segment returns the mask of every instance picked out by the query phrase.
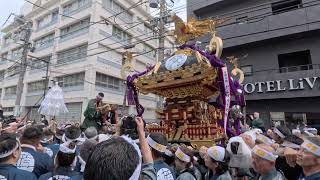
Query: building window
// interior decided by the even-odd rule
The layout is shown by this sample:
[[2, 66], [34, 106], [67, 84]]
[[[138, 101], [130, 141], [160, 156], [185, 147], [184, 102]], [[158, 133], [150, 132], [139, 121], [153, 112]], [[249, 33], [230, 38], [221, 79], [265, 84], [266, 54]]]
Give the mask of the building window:
[[31, 70], [37, 69], [41, 69], [45, 67], [47, 67], [47, 63], [45, 62], [50, 62], [52, 56], [50, 55], [48, 56], [43, 57], [39, 58], [42, 60], [36, 59], [32, 59], [31, 64]]
[[17, 65], [10, 67], [7, 72], [7, 76], [6, 77], [8, 78], [19, 74], [20, 72], [20, 67], [17, 63]]
[[90, 17], [89, 17], [71, 25], [61, 29], [61, 39], [64, 39], [68, 37], [75, 37], [80, 34], [83, 33], [88, 32], [89, 28], [90, 24], [89, 26]]
[[243, 72], [245, 76], [251, 76], [253, 73], [252, 65], [244, 65], [246, 66], [241, 66], [241, 68], [240, 68]]
[[40, 81], [39, 81], [28, 83], [27, 93], [28, 91], [28, 93], [39, 92], [43, 91], [45, 87], [45, 82], [46, 81], [42, 80]]
[[144, 25], [144, 32], [147, 36], [151, 36], [151, 34], [154, 38], [156, 35], [156, 34], [150, 27], [145, 24]]
[[63, 14], [65, 15], [69, 15], [74, 13], [83, 8], [90, 7], [88, 6], [92, 3], [91, 2], [90, 0], [76, 0], [72, 2], [73, 3], [68, 4], [63, 7]]
[[14, 111], [14, 107], [3, 107], [3, 112], [13, 112]]
[[23, 48], [17, 48], [19, 49], [12, 50], [12, 53], [11, 58], [14, 60], [18, 59], [22, 57]]
[[126, 32], [119, 28], [115, 26], [113, 26], [112, 32], [112, 36], [116, 38], [117, 40], [125, 43], [126, 44], [130, 43], [132, 36]]
[[17, 86], [11, 86], [13, 87], [9, 87], [5, 88], [5, 96], [15, 96], [16, 94], [16, 90]]
[[151, 29], [149, 24], [148, 26], [145, 22], [144, 24], [144, 20], [143, 20], [139, 17], [137, 17], [137, 20], [142, 23], [142, 30], [141, 27], [137, 27], [137, 31], [139, 31], [139, 32], [144, 34], [148, 36], [152, 36], [151, 35], [155, 36], [156, 34], [152, 29], [152, 27]]
[[278, 56], [278, 60], [280, 71], [280, 73], [283, 73], [297, 71], [308, 70], [313, 69], [312, 64], [310, 52], [310, 50], [304, 50], [306, 51], [301, 51], [283, 54], [279, 54]]
[[57, 10], [58, 11], [53, 12], [51, 16], [51, 22], [57, 22], [58, 20], [59, 11]]
[[271, 4], [272, 9], [272, 13], [274, 14], [278, 14], [289, 11], [297, 9], [303, 7], [302, 0], [283, 0], [281, 1], [275, 2]]
[[95, 81], [96, 86], [113, 90], [120, 90], [120, 84], [122, 81], [121, 79], [110, 76], [100, 73], [96, 73], [96, 83]]
[[5, 47], [11, 44], [12, 41], [11, 36], [12, 35], [8, 35], [4, 37], [3, 42], [3, 47]]
[[51, 34], [50, 34], [41, 38], [40, 38], [36, 40], [35, 39], [34, 46], [36, 49], [37, 50], [43, 49], [48, 47], [53, 46], [54, 40], [54, 38], [55, 34], [53, 33]]
[[81, 123], [82, 109], [82, 102], [77, 102], [75, 103], [66, 103], [66, 106], [69, 112], [67, 113], [63, 113], [57, 116], [56, 117], [57, 124], [70, 124]]
[[84, 80], [85, 74], [86, 73], [83, 72], [79, 73], [68, 75], [62, 77], [58, 77], [57, 79], [60, 87], [66, 88], [71, 87], [83, 87], [84, 85]]
[[120, 13], [118, 17], [120, 17], [123, 21], [128, 22], [132, 22], [133, 20], [133, 15], [127, 11], [127, 9], [123, 7], [113, 0], [103, 0], [103, 7], [107, 9], [112, 11], [114, 15], [115, 14]]
[[57, 64], [61, 64], [68, 63], [80, 60], [84, 60], [86, 58], [87, 54], [87, 49], [88, 45], [86, 44], [84, 45], [83, 45], [60, 52], [57, 55]]
[[59, 12], [60, 11], [56, 10], [55, 11], [44, 16], [37, 20], [38, 29], [40, 29], [49, 25], [51, 25], [57, 22], [58, 20], [58, 16]]
[[145, 54], [147, 57], [154, 58], [156, 54], [155, 49], [150, 46], [146, 44], [144, 44], [143, 49], [144, 56]]

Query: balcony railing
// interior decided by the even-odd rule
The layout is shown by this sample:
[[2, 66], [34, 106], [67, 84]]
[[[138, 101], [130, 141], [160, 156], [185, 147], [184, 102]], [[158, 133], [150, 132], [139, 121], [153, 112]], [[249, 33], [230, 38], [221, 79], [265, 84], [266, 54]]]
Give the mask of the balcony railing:
[[244, 72], [244, 73], [246, 76], [250, 76], [259, 74], [270, 73], [287, 73], [299, 71], [304, 71], [311, 70], [320, 69], [320, 64], [305, 64], [307, 65], [292, 66], [284, 67], [277, 69], [269, 69], [254, 71], [248, 72]]
[[279, 69], [280, 74], [281, 73], [284, 73], [298, 71], [310, 70], [314, 69], [320, 69], [319, 66], [320, 68], [320, 65], [318, 64], [307, 64], [305, 65], [293, 66], [283, 67]]

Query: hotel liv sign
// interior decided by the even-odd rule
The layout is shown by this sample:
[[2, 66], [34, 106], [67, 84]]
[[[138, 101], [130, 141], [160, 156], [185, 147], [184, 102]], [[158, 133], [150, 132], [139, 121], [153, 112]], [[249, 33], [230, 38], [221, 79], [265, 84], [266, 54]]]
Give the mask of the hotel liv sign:
[[291, 79], [287, 79], [287, 81], [279, 80], [261, 82], [247, 83], [244, 85], [244, 89], [247, 94], [250, 94], [255, 92], [260, 93], [277, 92], [286, 91], [305, 90], [303, 89], [308, 88], [313, 89], [318, 82], [320, 85], [320, 77], [305, 77], [307, 78]]

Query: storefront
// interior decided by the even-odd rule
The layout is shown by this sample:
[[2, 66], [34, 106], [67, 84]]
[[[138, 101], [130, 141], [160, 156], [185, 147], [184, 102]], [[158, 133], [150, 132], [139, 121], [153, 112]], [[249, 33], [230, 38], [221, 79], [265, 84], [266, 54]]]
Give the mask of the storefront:
[[271, 79], [269, 75], [270, 80], [262, 81], [248, 81], [252, 78], [247, 79], [244, 85], [244, 89], [246, 93], [247, 103], [247, 114], [253, 114], [253, 112], [259, 112], [261, 117], [265, 121], [267, 126], [269, 127], [273, 124], [279, 124], [294, 127], [301, 122], [320, 129], [320, 98], [319, 94], [320, 90], [320, 76], [314, 76], [283, 79]]

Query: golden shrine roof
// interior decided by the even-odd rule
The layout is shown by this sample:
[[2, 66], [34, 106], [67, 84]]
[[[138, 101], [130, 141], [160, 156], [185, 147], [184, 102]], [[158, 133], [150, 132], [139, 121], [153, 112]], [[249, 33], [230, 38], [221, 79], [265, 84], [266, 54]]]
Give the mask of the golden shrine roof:
[[157, 64], [153, 70], [146, 75], [139, 77], [136, 83], [136, 87], [138, 87], [141, 93], [152, 93], [169, 98], [178, 98], [193, 97], [208, 98], [214, 95], [218, 92], [218, 88], [215, 84], [215, 80], [217, 76], [217, 69], [212, 67], [209, 62], [207, 58], [203, 56], [198, 52], [194, 50], [190, 49], [176, 51], [174, 55]]

